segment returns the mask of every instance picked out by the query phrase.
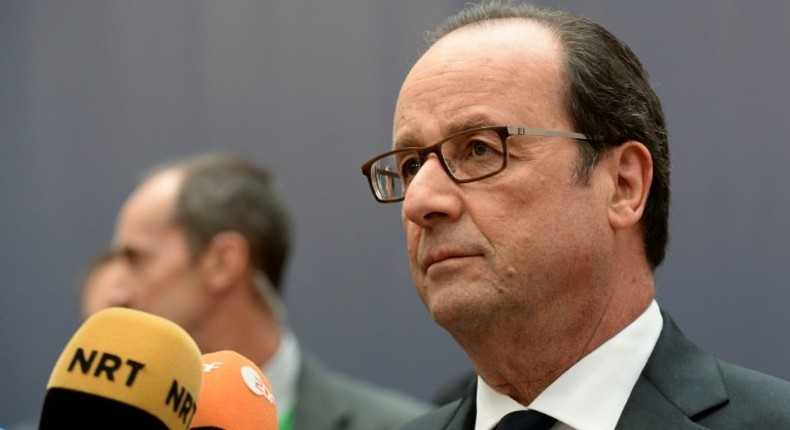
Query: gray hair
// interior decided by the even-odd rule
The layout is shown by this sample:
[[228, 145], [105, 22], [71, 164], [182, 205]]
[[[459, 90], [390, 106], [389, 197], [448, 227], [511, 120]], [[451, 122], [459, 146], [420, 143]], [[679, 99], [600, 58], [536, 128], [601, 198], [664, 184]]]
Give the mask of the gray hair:
[[281, 294], [282, 282], [290, 247], [291, 235], [290, 218], [280, 188], [268, 171], [240, 157], [230, 155], [208, 154], [187, 159], [165, 166], [159, 170], [176, 170], [183, 175], [179, 193], [170, 217], [172, 222], [184, 229], [191, 255], [195, 259], [203, 253], [210, 242], [218, 234], [224, 232], [235, 232], [241, 234], [247, 241], [253, 266], [263, 275], [274, 290]]

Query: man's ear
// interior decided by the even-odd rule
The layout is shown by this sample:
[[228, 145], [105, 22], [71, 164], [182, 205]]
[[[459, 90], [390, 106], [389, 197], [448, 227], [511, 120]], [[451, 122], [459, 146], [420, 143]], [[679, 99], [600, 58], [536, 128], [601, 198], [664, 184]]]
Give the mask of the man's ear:
[[609, 156], [613, 157], [611, 166], [614, 182], [614, 187], [609, 206], [609, 221], [611, 226], [616, 229], [628, 228], [638, 223], [643, 214], [652, 180], [653, 172], [652, 156], [645, 145], [637, 141], [628, 141], [616, 147], [611, 152]]
[[240, 234], [236, 232], [222, 232], [213, 237], [204, 251], [200, 261], [202, 275], [206, 283], [215, 291], [224, 291], [239, 281], [246, 273], [250, 260], [250, 252], [247, 240]]

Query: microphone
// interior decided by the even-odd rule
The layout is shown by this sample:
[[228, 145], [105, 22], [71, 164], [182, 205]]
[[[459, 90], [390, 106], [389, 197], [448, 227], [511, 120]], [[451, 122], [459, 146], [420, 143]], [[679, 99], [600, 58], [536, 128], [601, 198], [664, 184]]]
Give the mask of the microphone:
[[202, 365], [200, 352], [194, 340], [178, 325], [166, 319], [140, 311], [117, 307], [102, 310], [89, 317], [74, 334], [58, 358], [49, 380], [40, 421], [40, 430], [70, 428], [93, 429], [144, 429], [187, 430], [194, 416], [202, 382]]
[[247, 358], [233, 351], [225, 350], [203, 355], [203, 381], [197, 409], [191, 428], [195, 430], [277, 430], [278, 423], [275, 399], [270, 384], [257, 365]]

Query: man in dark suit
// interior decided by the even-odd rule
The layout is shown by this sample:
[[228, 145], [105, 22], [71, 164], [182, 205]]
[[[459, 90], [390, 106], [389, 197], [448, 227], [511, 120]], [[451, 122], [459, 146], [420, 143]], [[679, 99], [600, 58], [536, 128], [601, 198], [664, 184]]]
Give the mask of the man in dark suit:
[[553, 429], [790, 428], [790, 383], [719, 361], [689, 342], [655, 302], [655, 269], [663, 262], [668, 233], [669, 159], [666, 128], [661, 106], [638, 59], [626, 45], [595, 23], [572, 14], [527, 6], [492, 4], [470, 6], [444, 23], [430, 38], [428, 50], [417, 61], [403, 83], [394, 113], [393, 150], [365, 162], [363, 168], [377, 201], [401, 202], [411, 270], [419, 296], [437, 323], [448, 331], [466, 352], [479, 378], [461, 399], [402, 427], [406, 429], [491, 429], [524, 428], [531, 419]]

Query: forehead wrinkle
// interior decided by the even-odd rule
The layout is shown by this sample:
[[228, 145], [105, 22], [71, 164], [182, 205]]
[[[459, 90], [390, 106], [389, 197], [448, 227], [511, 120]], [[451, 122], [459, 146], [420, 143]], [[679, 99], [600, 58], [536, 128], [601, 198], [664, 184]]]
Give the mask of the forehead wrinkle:
[[[413, 125], [427, 122], [435, 125], [442, 137], [471, 128], [491, 124], [487, 118], [468, 118], [480, 115], [474, 112], [484, 110], [492, 96], [499, 97], [503, 91], [487, 83], [507, 69], [488, 61], [484, 67], [489, 70], [477, 80], [484, 83], [481, 87], [472, 88], [464, 84], [455, 84], [456, 81], [463, 82], [469, 79], [470, 71], [481, 67], [468, 59], [452, 58], [448, 60], [442, 60], [435, 66], [427, 71], [423, 68], [416, 67], [409, 75], [401, 91], [396, 109], [396, 135], [400, 135], [393, 144], [393, 148], [422, 146], [427, 143], [419, 136], [421, 130], [412, 130]], [[425, 93], [431, 93], [430, 97], [426, 97]], [[433, 142], [439, 137], [432, 137]]]
[[487, 115], [476, 111], [475, 113], [469, 114], [439, 125], [441, 136], [437, 140], [429, 142], [421, 142], [421, 139], [415, 138], [412, 134], [408, 133], [404, 136], [393, 143], [393, 149], [420, 147], [427, 146], [437, 142], [442, 139], [454, 134], [480, 127], [506, 125], [504, 124], [494, 124]]

